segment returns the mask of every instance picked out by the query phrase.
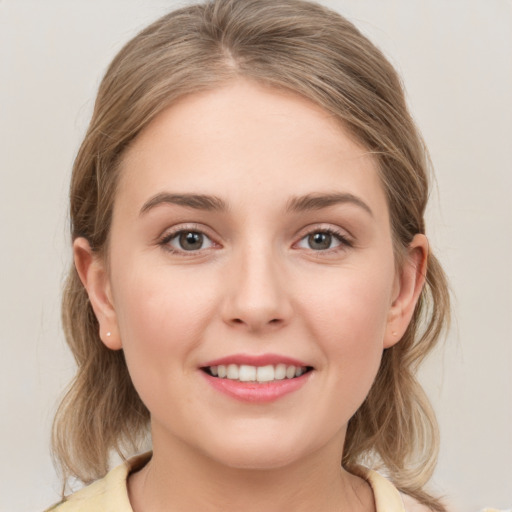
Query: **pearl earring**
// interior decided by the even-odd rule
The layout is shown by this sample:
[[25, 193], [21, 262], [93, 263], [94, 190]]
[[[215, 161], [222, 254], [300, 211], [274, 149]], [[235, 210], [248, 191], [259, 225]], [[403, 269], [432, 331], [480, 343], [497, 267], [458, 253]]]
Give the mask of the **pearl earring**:
[[111, 332], [110, 331], [106, 333], [106, 336], [109, 337], [111, 336]]

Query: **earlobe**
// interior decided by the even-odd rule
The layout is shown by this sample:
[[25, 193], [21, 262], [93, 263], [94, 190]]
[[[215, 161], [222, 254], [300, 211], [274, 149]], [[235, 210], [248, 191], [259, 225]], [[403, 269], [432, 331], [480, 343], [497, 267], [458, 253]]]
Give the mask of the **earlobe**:
[[400, 270], [398, 278], [396, 295], [395, 296], [389, 312], [384, 341], [384, 348], [389, 348], [398, 342], [404, 334], [412, 318], [417, 302], [419, 298], [425, 282], [428, 254], [428, 240], [426, 236], [422, 234], [416, 234], [408, 248], [405, 260]]
[[122, 346], [118, 330], [116, 313], [112, 298], [109, 276], [103, 258], [93, 252], [88, 241], [84, 238], [80, 237], [73, 242], [73, 250], [75, 267], [82, 283], [87, 292], [92, 307], [99, 324], [99, 335], [104, 344], [109, 348], [113, 350], [120, 350]]

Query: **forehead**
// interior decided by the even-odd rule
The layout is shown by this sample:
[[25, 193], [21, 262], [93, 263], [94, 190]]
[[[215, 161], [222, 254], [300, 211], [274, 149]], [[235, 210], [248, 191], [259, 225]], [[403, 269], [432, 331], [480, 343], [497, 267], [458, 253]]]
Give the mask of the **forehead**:
[[224, 197], [230, 202], [241, 200], [248, 202], [270, 197], [274, 203], [280, 201], [280, 191], [283, 201], [291, 195], [302, 195], [314, 192], [341, 192], [362, 195], [379, 210], [388, 211], [375, 160], [343, 127], [337, 119], [314, 103], [294, 93], [267, 87], [253, 82], [239, 80], [213, 90], [185, 97], [158, 115], [143, 131], [124, 155], [118, 192], [131, 205], [140, 205], [150, 195], [162, 191], [214, 194]]

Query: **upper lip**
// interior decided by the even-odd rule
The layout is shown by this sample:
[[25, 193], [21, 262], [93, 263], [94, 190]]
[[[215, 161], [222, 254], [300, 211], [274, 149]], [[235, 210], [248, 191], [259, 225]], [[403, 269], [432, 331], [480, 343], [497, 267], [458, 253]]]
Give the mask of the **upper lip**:
[[275, 354], [263, 354], [259, 355], [241, 354], [234, 354], [206, 362], [200, 366], [203, 367], [208, 367], [233, 364], [239, 365], [260, 366], [283, 364], [290, 366], [302, 367], [311, 366], [301, 361], [291, 357]]

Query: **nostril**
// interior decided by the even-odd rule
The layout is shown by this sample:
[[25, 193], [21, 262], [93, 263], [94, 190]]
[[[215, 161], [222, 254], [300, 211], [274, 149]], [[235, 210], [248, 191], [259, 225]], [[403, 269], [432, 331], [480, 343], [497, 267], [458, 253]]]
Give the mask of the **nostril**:
[[[244, 325], [247, 323], [243, 320], [239, 318], [233, 318], [231, 321], [232, 324], [239, 325]], [[267, 325], [277, 325], [281, 323], [282, 321], [282, 319], [276, 318], [269, 320]]]

